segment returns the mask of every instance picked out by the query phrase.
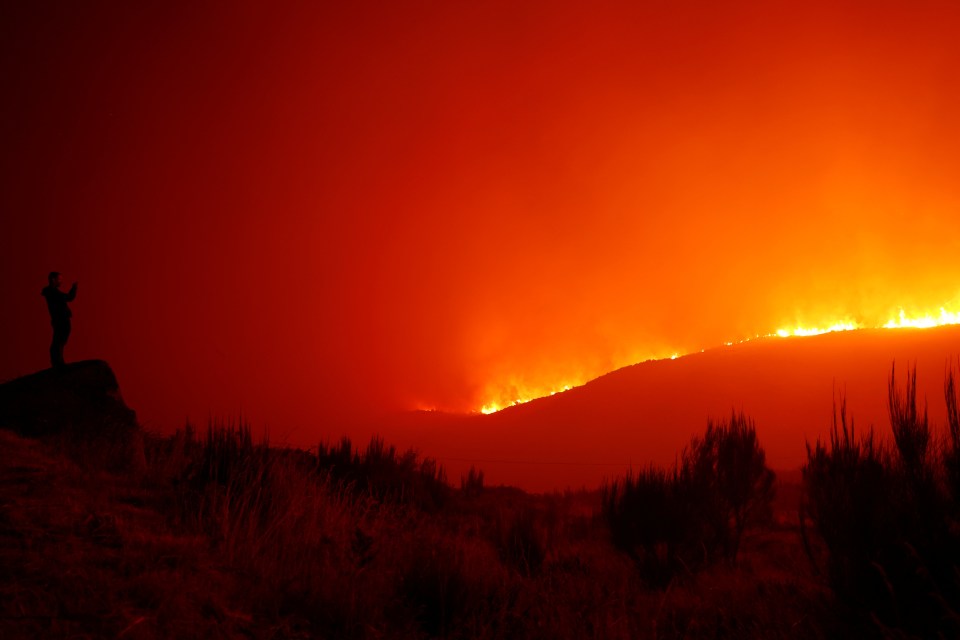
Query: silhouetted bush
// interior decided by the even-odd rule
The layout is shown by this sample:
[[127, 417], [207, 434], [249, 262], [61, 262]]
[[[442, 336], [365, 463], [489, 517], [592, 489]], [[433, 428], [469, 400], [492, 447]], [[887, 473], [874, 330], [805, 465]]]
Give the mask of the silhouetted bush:
[[212, 421], [208, 426], [206, 439], [192, 449], [192, 457], [186, 464], [179, 482], [180, 490], [181, 512], [192, 519], [197, 528], [213, 535], [215, 539], [232, 540], [237, 527], [250, 528], [259, 526], [274, 516], [274, 503], [271, 499], [275, 463], [279, 451], [270, 448], [267, 439], [255, 445], [249, 424]]
[[147, 465], [151, 472], [151, 481], [158, 483], [170, 482], [179, 483], [184, 479], [186, 469], [198, 455], [201, 445], [193, 426], [188, 422], [183, 429], [178, 429], [170, 438], [144, 432], [144, 449]]
[[206, 439], [193, 466], [188, 473], [192, 482], [199, 487], [211, 482], [222, 486], [238, 480], [237, 476], [248, 476], [254, 472], [252, 468], [256, 462], [260, 462], [266, 457], [268, 448], [266, 442], [261, 448], [254, 445], [251, 430], [248, 424], [241, 422], [235, 425], [231, 423], [212, 421], [208, 426]]
[[[908, 370], [904, 392], [897, 387], [894, 367], [888, 384], [888, 404], [893, 444], [892, 448], [875, 439], [872, 429], [857, 438], [852, 420], [847, 420], [845, 400], [840, 400], [839, 417], [835, 409], [829, 444], [807, 445], [808, 459], [803, 471], [804, 493], [801, 518], [809, 514], [826, 549], [827, 575], [831, 586], [840, 598], [862, 611], [880, 627], [896, 627], [925, 637], [941, 634], [955, 636], [960, 630], [956, 613], [960, 599], [958, 576], [958, 542], [955, 515], [950, 499], [956, 447], [952, 443], [940, 456], [934, 447], [926, 410], [916, 410], [916, 369]], [[949, 373], [945, 387], [949, 415], [953, 384]]]
[[931, 457], [931, 436], [926, 407], [918, 413], [916, 395], [916, 369], [907, 369], [906, 386], [902, 394], [896, 385], [895, 363], [888, 382], [888, 409], [892, 432], [898, 454], [898, 460], [904, 477], [912, 484], [914, 489], [918, 489], [920, 485], [928, 485], [933, 482], [934, 462]]
[[857, 438], [853, 419], [847, 420], [845, 399], [841, 399], [839, 411], [835, 408], [829, 443], [825, 444], [818, 440], [812, 448], [807, 442], [808, 461], [803, 470], [805, 496], [803, 510], [816, 523], [817, 529], [830, 552], [827, 570], [831, 584], [838, 593], [854, 598], [860, 594], [872, 593], [871, 599], [879, 599], [884, 592], [883, 577], [872, 563], [881, 555], [882, 550], [890, 547], [893, 521], [886, 505], [892, 484], [887, 452], [876, 440], [871, 429]]
[[685, 466], [694, 476], [694, 486], [703, 493], [704, 509], [715, 518], [714, 528], [725, 557], [732, 561], [736, 559], [744, 529], [750, 523], [768, 519], [775, 490], [775, 474], [766, 465], [765, 452], [759, 443], [754, 422], [742, 413], [734, 412], [728, 422], [709, 422], [703, 439], [695, 439], [690, 448], [690, 460]]
[[653, 466], [636, 473], [631, 472], [605, 486], [602, 494], [603, 514], [608, 525], [614, 546], [627, 553], [636, 564], [643, 578], [654, 586], [665, 586], [682, 565], [680, 554], [696, 546], [691, 508], [682, 483], [679, 469], [667, 470]]
[[455, 549], [451, 549], [449, 545], [419, 546], [412, 551], [413, 561], [402, 576], [399, 592], [403, 600], [413, 611], [415, 618], [424, 632], [433, 637], [446, 637], [457, 624], [470, 606], [472, 598], [470, 577], [463, 568], [463, 561]]
[[477, 539], [451, 535], [443, 531], [428, 527], [410, 532], [419, 542], [408, 547], [400, 563], [396, 599], [413, 617], [420, 632], [405, 637], [465, 637], [493, 637], [487, 628], [491, 623], [496, 609], [504, 606], [503, 582], [508, 579], [489, 546]]
[[960, 399], [957, 388], [954, 369], [951, 365], [947, 370], [945, 377], [944, 391], [946, 400], [948, 429], [947, 438], [943, 448], [943, 461], [947, 487], [952, 501], [955, 518], [957, 508], [960, 504]]
[[734, 413], [729, 422], [710, 422], [703, 437], [695, 437], [672, 469], [651, 467], [612, 481], [602, 489], [602, 508], [614, 545], [625, 552], [634, 560], [645, 580], [654, 585], [664, 586], [682, 568], [691, 570], [712, 560], [719, 554], [732, 561], [736, 559], [742, 534], [747, 525], [763, 516], [768, 516], [774, 493], [774, 474], [766, 465], [764, 452], [757, 439], [754, 423], [743, 414]]
[[431, 458], [420, 459], [412, 449], [400, 455], [394, 446], [386, 447], [381, 437], [373, 436], [365, 451], [355, 451], [350, 440], [344, 437], [338, 445], [319, 444], [316, 459], [316, 468], [350, 490], [371, 495], [378, 500], [412, 505], [429, 510], [436, 510], [444, 504], [450, 491], [444, 468]]
[[533, 575], [539, 572], [546, 559], [548, 543], [545, 523], [539, 513], [531, 508], [527, 507], [508, 510], [504, 509], [499, 512], [495, 522], [495, 533], [494, 542], [503, 563], [527, 576]]
[[462, 494], [468, 497], [477, 497], [482, 493], [484, 484], [484, 472], [471, 466], [466, 476], [461, 476], [460, 486]]

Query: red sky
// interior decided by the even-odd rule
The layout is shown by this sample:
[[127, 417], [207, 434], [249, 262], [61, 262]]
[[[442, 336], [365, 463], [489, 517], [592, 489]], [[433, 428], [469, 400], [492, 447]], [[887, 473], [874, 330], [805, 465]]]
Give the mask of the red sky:
[[39, 292], [52, 268], [81, 283], [67, 359], [104, 358], [114, 365], [126, 397], [149, 427], [173, 430], [185, 419], [242, 413], [282, 438], [311, 442], [353, 416], [424, 407], [464, 411], [527, 393], [549, 391], [649, 357], [692, 351], [795, 324], [823, 324], [847, 317], [880, 324], [900, 307], [921, 311], [960, 307], [960, 10], [956, 2], [676, 2], [635, 0], [608, 3], [518, 2], [276, 3], [237, 3], [204, 8], [193, 3], [4, 3], [0, 17], [2, 40], [0, 298], [3, 302], [0, 380], [44, 368], [50, 327]]

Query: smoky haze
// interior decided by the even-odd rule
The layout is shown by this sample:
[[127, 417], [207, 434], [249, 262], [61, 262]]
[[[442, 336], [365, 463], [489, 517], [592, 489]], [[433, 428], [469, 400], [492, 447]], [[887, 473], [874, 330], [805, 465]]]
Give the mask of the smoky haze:
[[846, 318], [880, 324], [902, 307], [927, 311], [960, 303], [960, 84], [960, 10], [953, 3], [770, 3], [576, 3], [425, 3], [403, 8], [360, 3], [304, 9], [243, 5], [224, 10], [164, 3], [115, 6], [4, 7], [3, 16], [2, 203], [6, 225], [0, 258], [5, 348], [0, 378], [43, 368], [49, 329], [39, 292], [51, 268], [80, 283], [68, 358], [107, 358], [117, 370], [126, 397], [148, 424], [167, 429], [211, 415], [238, 414], [307, 442], [328, 422], [415, 408], [469, 411], [531, 393], [544, 393], [647, 358], [692, 351], [798, 324], [814, 325]]

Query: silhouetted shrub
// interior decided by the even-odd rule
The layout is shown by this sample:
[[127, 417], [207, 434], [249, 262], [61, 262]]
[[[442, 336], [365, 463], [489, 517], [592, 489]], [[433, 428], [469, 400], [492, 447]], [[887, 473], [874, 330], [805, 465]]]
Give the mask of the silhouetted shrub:
[[266, 457], [268, 448], [266, 442], [260, 448], [254, 445], [251, 430], [248, 424], [241, 422], [237, 425], [212, 420], [208, 427], [206, 439], [193, 466], [188, 473], [192, 482], [199, 487], [209, 483], [214, 483], [222, 486], [239, 480], [238, 476], [246, 476], [253, 472], [254, 461], [258, 462]]
[[502, 584], [506, 578], [489, 546], [477, 539], [449, 535], [443, 531], [426, 528], [411, 533], [420, 543], [410, 545], [400, 562], [396, 599], [413, 617], [422, 634], [395, 635], [405, 637], [464, 637], [492, 637], [485, 630], [490, 625], [494, 607], [502, 607], [504, 602], [498, 602], [497, 592], [503, 589]]
[[934, 466], [930, 449], [931, 436], [926, 407], [918, 413], [916, 397], [916, 368], [908, 369], [906, 379], [906, 388], [902, 394], [896, 386], [895, 363], [888, 382], [888, 411], [895, 444], [899, 455], [898, 459], [904, 476], [913, 484], [930, 484], [933, 480]]
[[735, 560], [738, 553], [742, 534], [748, 524], [769, 518], [775, 491], [775, 474], [766, 465], [765, 452], [759, 443], [754, 422], [742, 413], [734, 412], [728, 422], [709, 422], [703, 439], [694, 439], [690, 449], [689, 459], [685, 464], [685, 472], [694, 475], [694, 488], [703, 493], [704, 510], [716, 520], [713, 526], [724, 554], [730, 560]]
[[694, 438], [682, 454], [680, 461], [671, 469], [651, 467], [612, 481], [602, 490], [602, 509], [614, 545], [625, 552], [634, 560], [645, 580], [654, 585], [664, 586], [682, 567], [691, 570], [714, 559], [718, 552], [731, 561], [736, 559], [742, 534], [747, 525], [770, 513], [770, 507], [774, 494], [774, 474], [766, 465], [764, 452], [758, 441], [754, 424], [746, 415], [734, 413], [729, 422], [709, 422], [704, 436]]
[[503, 509], [499, 512], [495, 521], [495, 534], [494, 543], [504, 564], [517, 570], [523, 575], [530, 576], [539, 572], [546, 558], [548, 543], [545, 524], [540, 516], [533, 508], [527, 507], [509, 510]]
[[151, 470], [152, 480], [156, 482], [171, 482], [178, 483], [183, 481], [187, 467], [197, 458], [201, 445], [193, 426], [188, 421], [184, 428], [176, 431], [172, 437], [162, 437], [148, 432], [144, 433], [144, 450], [147, 467]]
[[[956, 523], [949, 500], [950, 469], [956, 450], [953, 446], [940, 457], [931, 445], [931, 432], [925, 409], [918, 412], [916, 402], [916, 370], [908, 370], [906, 386], [902, 394], [896, 384], [894, 367], [888, 384], [888, 406], [894, 447], [887, 447], [875, 439], [872, 430], [857, 438], [852, 421], [847, 421], [845, 400], [841, 400], [838, 420], [836, 408], [828, 446], [818, 441], [813, 448], [808, 444], [808, 460], [803, 473], [804, 493], [801, 516], [809, 514], [826, 549], [827, 573], [831, 587], [842, 599], [862, 611], [881, 627], [894, 627], [924, 636], [960, 634], [956, 612], [960, 601]], [[949, 374], [945, 386], [949, 414], [953, 387]]]
[[350, 440], [344, 437], [338, 445], [319, 444], [316, 457], [316, 468], [351, 491], [370, 495], [378, 500], [412, 505], [426, 510], [436, 510], [444, 504], [450, 491], [444, 469], [431, 458], [420, 459], [412, 449], [400, 455], [394, 446], [386, 447], [381, 437], [373, 436], [365, 451], [355, 451]]
[[181, 512], [194, 521], [194, 525], [219, 539], [230, 541], [235, 538], [234, 532], [237, 527], [255, 527], [273, 517], [273, 503], [270, 499], [273, 481], [273, 472], [278, 451], [270, 448], [266, 438], [258, 444], [254, 443], [249, 425], [242, 422], [236, 424], [220, 421], [211, 421], [207, 430], [207, 436], [193, 452], [193, 457], [186, 466], [180, 481]]
[[951, 497], [955, 516], [957, 508], [960, 504], [960, 402], [956, 382], [956, 375], [953, 367], [949, 365], [945, 377], [944, 390], [947, 410], [948, 434], [943, 450], [943, 460], [947, 486]]
[[415, 560], [403, 576], [400, 592], [405, 602], [413, 611], [415, 617], [422, 629], [431, 637], [446, 636], [469, 605], [469, 578], [462, 569], [462, 563], [454, 551], [445, 546], [431, 548], [419, 547], [413, 551]]
[[830, 552], [827, 570], [831, 584], [838, 593], [851, 598], [870, 593], [872, 599], [879, 599], [884, 592], [883, 577], [872, 563], [891, 544], [892, 518], [885, 504], [892, 486], [887, 451], [876, 441], [872, 429], [857, 438], [853, 419], [847, 420], [846, 401], [842, 397], [838, 411], [835, 407], [829, 443], [825, 444], [818, 440], [814, 446], [807, 443], [808, 461], [803, 470], [803, 480], [805, 493], [804, 510], [816, 524], [817, 529]]
[[627, 553], [636, 564], [643, 578], [654, 586], [665, 586], [683, 563], [680, 558], [681, 553], [695, 546], [691, 504], [687, 503], [679, 469], [666, 470], [653, 466], [635, 473], [630, 472], [605, 486], [602, 493], [603, 514], [608, 525], [614, 546]]
[[466, 476], [461, 476], [460, 486], [462, 494], [468, 497], [477, 497], [482, 493], [484, 484], [484, 472], [471, 466]]

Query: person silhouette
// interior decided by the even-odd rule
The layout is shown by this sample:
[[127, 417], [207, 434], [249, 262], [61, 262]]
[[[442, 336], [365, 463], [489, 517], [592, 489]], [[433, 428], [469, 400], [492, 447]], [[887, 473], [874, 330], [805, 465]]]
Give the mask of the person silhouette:
[[52, 341], [50, 347], [50, 358], [51, 366], [55, 368], [63, 367], [65, 364], [63, 352], [71, 331], [71, 321], [72, 313], [67, 303], [74, 301], [77, 291], [77, 282], [74, 282], [68, 293], [60, 291], [61, 281], [60, 272], [49, 272], [48, 279], [48, 286], [42, 290], [42, 294], [46, 301], [50, 315], [53, 332]]

